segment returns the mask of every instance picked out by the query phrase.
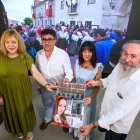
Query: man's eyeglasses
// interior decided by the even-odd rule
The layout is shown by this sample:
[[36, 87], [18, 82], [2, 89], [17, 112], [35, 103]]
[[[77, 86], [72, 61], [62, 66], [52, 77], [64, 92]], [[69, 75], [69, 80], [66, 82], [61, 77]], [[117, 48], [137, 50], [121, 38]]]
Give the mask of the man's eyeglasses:
[[42, 38], [42, 42], [49, 42], [49, 43], [54, 41], [55, 39], [50, 38], [46, 39], [47, 38]]

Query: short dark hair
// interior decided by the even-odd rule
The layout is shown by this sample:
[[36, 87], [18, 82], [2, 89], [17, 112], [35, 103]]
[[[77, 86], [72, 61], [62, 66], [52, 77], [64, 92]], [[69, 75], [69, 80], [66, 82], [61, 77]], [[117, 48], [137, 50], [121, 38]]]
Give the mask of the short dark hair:
[[55, 30], [46, 28], [47, 29], [43, 29], [41, 33], [41, 37], [44, 35], [48, 35], [49, 34], [53, 36], [55, 38], [56, 38], [56, 34]]
[[96, 38], [97, 34], [98, 34], [102, 36], [103, 37], [107, 36], [106, 35], [106, 31], [104, 29], [100, 28], [98, 30], [97, 28], [94, 32], [94, 35]]
[[83, 54], [81, 53], [85, 50], [90, 50], [88, 51], [92, 52], [92, 56], [90, 61], [93, 67], [97, 66], [96, 65], [97, 57], [95, 46], [93, 42], [89, 41], [85, 41], [81, 46], [79, 53], [79, 65], [82, 65], [84, 62]]
[[23, 30], [21, 25], [17, 25], [15, 28], [17, 32], [19, 32]]
[[37, 33], [36, 30], [32, 29], [28, 31], [30, 32], [28, 33], [29, 37], [37, 37]]

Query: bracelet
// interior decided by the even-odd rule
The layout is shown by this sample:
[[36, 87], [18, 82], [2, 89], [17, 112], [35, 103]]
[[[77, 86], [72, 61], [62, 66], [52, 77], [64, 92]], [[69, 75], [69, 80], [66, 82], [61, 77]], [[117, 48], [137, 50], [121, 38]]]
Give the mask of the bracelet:
[[47, 85], [51, 85], [48, 83], [47, 83], [43, 86], [46, 87]]

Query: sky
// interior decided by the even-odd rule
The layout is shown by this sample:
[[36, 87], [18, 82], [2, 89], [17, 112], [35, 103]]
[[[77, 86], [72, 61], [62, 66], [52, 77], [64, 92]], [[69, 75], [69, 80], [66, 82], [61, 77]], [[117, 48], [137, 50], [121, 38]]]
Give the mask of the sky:
[[3, 3], [5, 7], [5, 9], [7, 13], [8, 19], [16, 20], [21, 22], [23, 21], [25, 17], [32, 17], [31, 10], [31, 5], [32, 5], [34, 0], [1, 0]]

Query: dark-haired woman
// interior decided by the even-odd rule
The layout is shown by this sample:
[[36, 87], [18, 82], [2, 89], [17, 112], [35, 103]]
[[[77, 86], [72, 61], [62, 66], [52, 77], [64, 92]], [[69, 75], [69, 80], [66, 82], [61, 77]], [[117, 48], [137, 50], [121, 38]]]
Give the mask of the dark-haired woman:
[[[74, 69], [74, 75], [76, 82], [76, 83], [81, 84], [87, 79], [95, 79], [98, 75], [98, 80], [101, 76], [102, 70], [102, 64], [100, 63], [96, 63], [96, 59], [97, 59], [96, 55], [96, 51], [93, 43], [89, 41], [85, 41], [82, 45], [80, 49], [79, 56], [79, 58], [76, 62]], [[86, 124], [93, 122], [95, 120], [96, 106], [96, 96], [99, 89], [87, 88], [85, 93], [84, 96], [83, 102], [84, 104], [84, 116], [83, 123]], [[87, 136], [82, 136], [78, 134], [77, 130], [78, 129], [74, 130], [74, 135], [77, 137], [79, 137], [79, 140], [89, 140], [93, 139], [94, 135], [94, 131], [93, 131]]]

